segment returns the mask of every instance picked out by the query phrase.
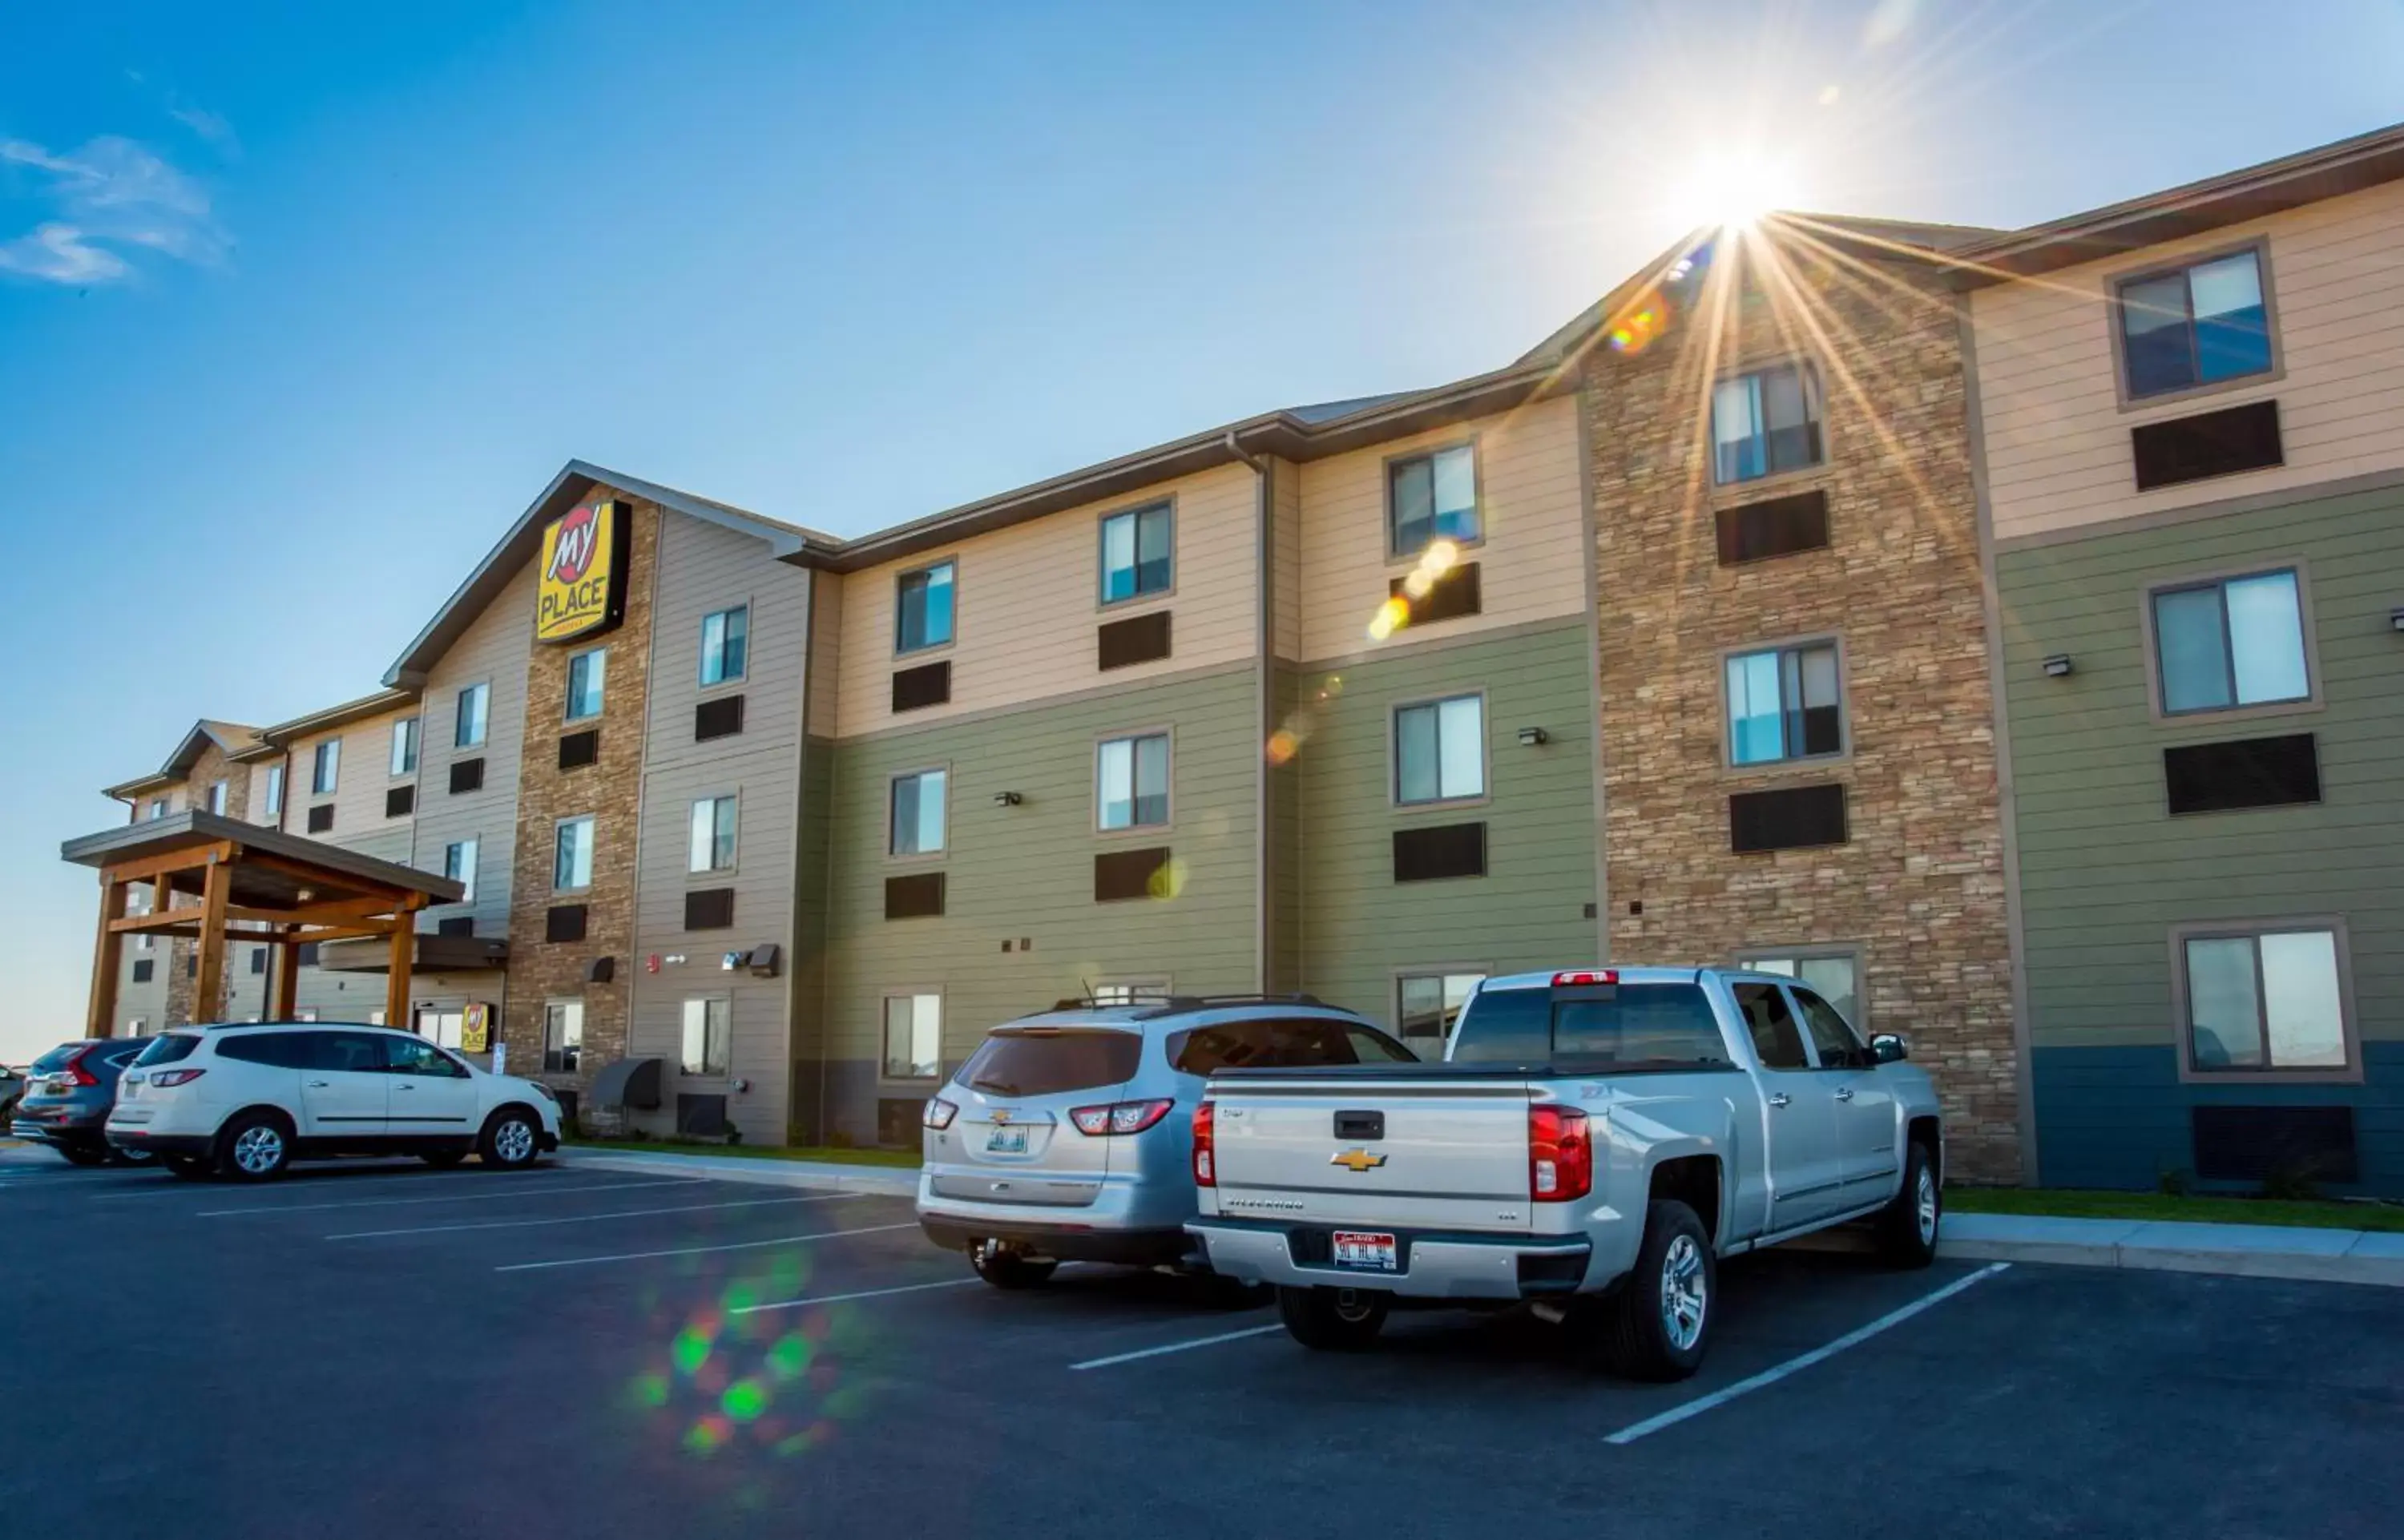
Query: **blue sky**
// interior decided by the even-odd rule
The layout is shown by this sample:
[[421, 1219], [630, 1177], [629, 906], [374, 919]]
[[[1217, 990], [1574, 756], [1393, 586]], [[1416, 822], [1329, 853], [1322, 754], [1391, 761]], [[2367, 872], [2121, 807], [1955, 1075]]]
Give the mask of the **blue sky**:
[[13, 728], [0, 815], [0, 973], [12, 986], [0, 1057], [76, 1033], [88, 977], [93, 887], [56, 860], [57, 842], [119, 817], [95, 789], [154, 766], [198, 715], [267, 723], [364, 692], [510, 519], [576, 455], [842, 533], [876, 527], [1271, 406], [1421, 385], [1507, 362], [1693, 224], [1697, 169], [1733, 155], [1777, 166], [1799, 207], [1985, 224], [2024, 224], [2404, 119], [2404, 0], [2238, 4], [1449, 0], [1196, 6], [708, 4], [136, 5], [21, 7], [0, 53], [0, 717]]

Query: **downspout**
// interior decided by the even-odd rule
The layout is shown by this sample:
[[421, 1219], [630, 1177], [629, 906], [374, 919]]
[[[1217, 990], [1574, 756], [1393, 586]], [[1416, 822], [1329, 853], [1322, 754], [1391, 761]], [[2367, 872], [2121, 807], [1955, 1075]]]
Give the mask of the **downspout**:
[[1252, 749], [1255, 763], [1254, 902], [1255, 992], [1266, 994], [1270, 983], [1271, 927], [1269, 866], [1271, 852], [1271, 774], [1265, 746], [1274, 726], [1274, 690], [1272, 598], [1272, 483], [1268, 463], [1241, 448], [1238, 432], [1231, 427], [1223, 440], [1228, 453], [1253, 471], [1255, 478], [1255, 631], [1256, 707]]

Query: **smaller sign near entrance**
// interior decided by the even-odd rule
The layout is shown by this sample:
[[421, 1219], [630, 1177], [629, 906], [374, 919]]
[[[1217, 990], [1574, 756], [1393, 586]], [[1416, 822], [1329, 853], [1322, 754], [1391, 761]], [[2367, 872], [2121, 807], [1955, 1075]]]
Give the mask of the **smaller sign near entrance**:
[[462, 1022], [460, 1046], [463, 1051], [473, 1054], [486, 1053], [490, 1046], [490, 1005], [483, 1003], [470, 1003], [466, 1006]]
[[536, 641], [548, 644], [566, 643], [613, 628], [622, 621], [628, 546], [624, 532], [625, 504], [612, 499], [601, 499], [575, 508], [545, 529], [540, 556]]

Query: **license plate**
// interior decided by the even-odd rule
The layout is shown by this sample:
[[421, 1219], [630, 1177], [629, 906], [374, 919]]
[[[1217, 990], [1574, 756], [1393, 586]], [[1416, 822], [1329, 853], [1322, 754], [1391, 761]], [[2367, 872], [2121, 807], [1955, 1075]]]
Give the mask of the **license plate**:
[[1023, 1127], [1003, 1127], [993, 1129], [986, 1145], [988, 1153], [1006, 1154], [1024, 1154], [1027, 1150], [1027, 1130]]
[[1339, 1267], [1391, 1272], [1397, 1270], [1395, 1236], [1390, 1233], [1339, 1232], [1332, 1237], [1332, 1253], [1335, 1265]]

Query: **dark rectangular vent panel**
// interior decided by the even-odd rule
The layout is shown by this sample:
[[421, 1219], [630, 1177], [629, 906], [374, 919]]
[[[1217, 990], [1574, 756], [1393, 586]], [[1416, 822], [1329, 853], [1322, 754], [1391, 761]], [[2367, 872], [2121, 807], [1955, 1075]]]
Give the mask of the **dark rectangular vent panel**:
[[332, 804], [312, 805], [308, 810], [306, 818], [306, 831], [311, 833], [322, 833], [331, 830], [334, 823], [335, 809]]
[[155, 969], [155, 959], [142, 959], [134, 961], [132, 970], [132, 982], [138, 984], [149, 983], [153, 980]]
[[[1426, 595], [1410, 602], [1409, 624], [1416, 626], [1482, 612], [1480, 563], [1469, 562], [1453, 567], [1438, 578]], [[1407, 578], [1390, 579], [1390, 596], [1403, 597]]]
[[1462, 877], [1474, 877], [1487, 875], [1487, 826], [1483, 821], [1393, 830], [1391, 837], [1393, 880], [1397, 883]]
[[267, 958], [267, 949], [263, 947], [253, 947], [249, 955], [249, 972], [254, 975], [262, 975], [266, 973]]
[[598, 729], [594, 728], [564, 735], [558, 740], [557, 767], [565, 770], [593, 765], [597, 762], [599, 748]]
[[386, 794], [385, 816], [389, 819], [412, 816], [414, 809], [415, 788], [412, 784], [389, 788]]
[[690, 931], [728, 928], [734, 924], [735, 891], [732, 887], [688, 891], [685, 901], [685, 930]]
[[745, 722], [745, 695], [732, 694], [703, 701], [695, 708], [694, 741], [700, 742], [742, 734]]
[[2284, 464], [2277, 402], [2265, 400], [2189, 416], [2138, 426], [2131, 429], [2136, 487], [2142, 491]]
[[2321, 800], [2313, 734], [2299, 734], [2164, 749], [2163, 764], [2169, 810], [2173, 815], [2317, 803]]
[[1739, 854], [1844, 844], [1848, 838], [1846, 793], [1841, 784], [1832, 783], [1731, 795], [1729, 799], [1730, 849]]
[[2359, 1180], [2353, 1108], [2338, 1106], [2201, 1106], [2191, 1109], [2195, 1174], [2207, 1180], [2257, 1183], [2275, 1177], [2297, 1177], [2317, 1183], [2352, 1183]]
[[445, 937], [472, 937], [474, 933], [474, 919], [472, 916], [444, 917], [438, 922], [437, 934]]
[[951, 672], [949, 660], [945, 660], [897, 671], [891, 676], [891, 711], [900, 712], [945, 704], [951, 700]]
[[1166, 883], [1160, 879], [1172, 856], [1169, 847], [1147, 847], [1098, 853], [1094, 859], [1094, 901], [1103, 903], [1146, 899], [1165, 895]]
[[449, 774], [449, 791], [454, 795], [481, 791], [484, 782], [485, 760], [481, 757], [455, 761], [451, 764]]
[[885, 917], [888, 919], [940, 917], [945, 911], [945, 875], [942, 871], [888, 877], [885, 886]]
[[880, 1147], [918, 1149], [923, 1139], [921, 1121], [926, 1106], [925, 1099], [881, 1098], [878, 1101], [876, 1142]]
[[1097, 668], [1103, 671], [1168, 658], [1171, 654], [1171, 612], [1163, 610], [1102, 624], [1097, 630]]
[[1827, 492], [1815, 490], [1718, 511], [1716, 515], [1717, 560], [1725, 567], [1826, 548], [1830, 542]]
[[580, 942], [585, 938], [587, 928], [587, 906], [580, 903], [551, 906], [546, 914], [546, 941], [553, 943]]
[[319, 961], [319, 943], [305, 943], [299, 945], [297, 966], [305, 968], [317, 966]]
[[727, 1098], [724, 1094], [696, 1094], [678, 1092], [677, 1107], [677, 1130], [679, 1135], [703, 1138], [723, 1137], [728, 1129], [726, 1114]]

